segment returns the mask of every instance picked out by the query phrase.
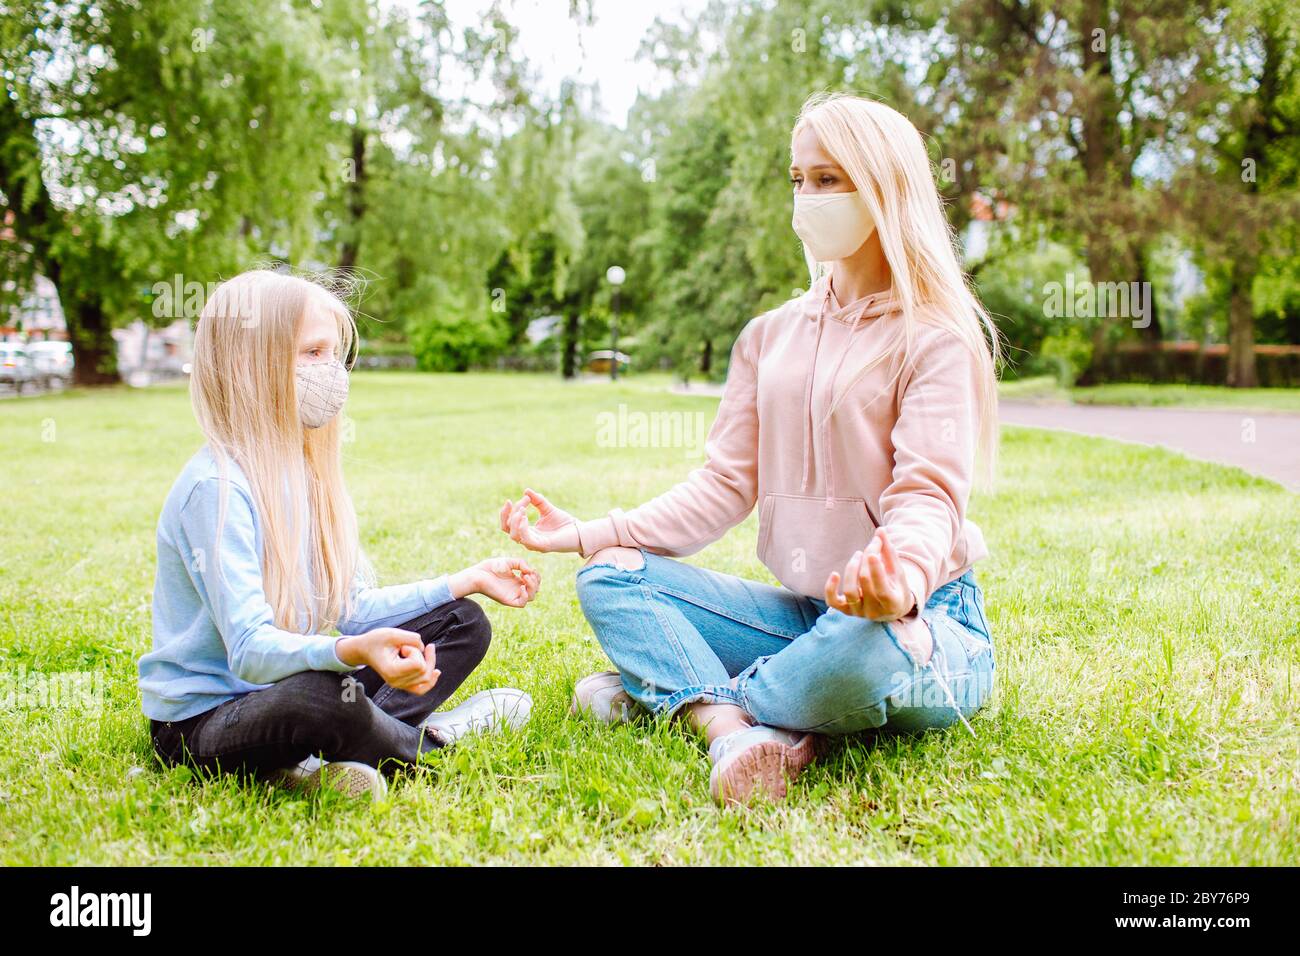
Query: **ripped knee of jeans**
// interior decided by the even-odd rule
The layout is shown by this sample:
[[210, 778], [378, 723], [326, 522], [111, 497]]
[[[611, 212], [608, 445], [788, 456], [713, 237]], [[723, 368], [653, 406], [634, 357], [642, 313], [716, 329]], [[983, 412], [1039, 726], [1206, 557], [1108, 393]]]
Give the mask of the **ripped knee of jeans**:
[[925, 667], [929, 662], [935, 649], [936, 641], [928, 623], [919, 614], [914, 617], [895, 620], [888, 623], [896, 642], [917, 667]]
[[644, 557], [638, 549], [625, 547], [607, 547], [599, 550], [591, 555], [586, 562], [585, 567], [601, 564], [617, 567], [622, 570], [632, 571], [641, 570], [645, 564]]

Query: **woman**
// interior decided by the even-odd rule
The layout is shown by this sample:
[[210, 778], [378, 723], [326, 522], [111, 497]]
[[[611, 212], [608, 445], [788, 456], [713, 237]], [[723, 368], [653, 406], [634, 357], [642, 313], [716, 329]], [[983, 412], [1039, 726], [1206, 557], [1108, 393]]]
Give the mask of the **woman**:
[[450, 575], [394, 587], [372, 587], [359, 547], [356, 517], [341, 471], [339, 413], [349, 391], [346, 365], [355, 331], [350, 313], [338, 297], [303, 278], [254, 270], [219, 285], [202, 311], [195, 334], [191, 402], [207, 443], [188, 461], [166, 499], [158, 525], [152, 650], [139, 661], [140, 688], [156, 752], [168, 763], [188, 758], [203, 768], [252, 771], [307, 789], [327, 784], [349, 794], [383, 795], [387, 784], [377, 771], [415, 763], [422, 752], [451, 743], [466, 732], [523, 723], [532, 703], [525, 693], [511, 689], [483, 691], [452, 711], [435, 713], [482, 660], [492, 633], [484, 612], [466, 596], [477, 592], [514, 608], [533, 600], [541, 579], [535, 570], [519, 559], [494, 558]]
[[[681, 710], [709, 740], [712, 794], [721, 802], [742, 802], [758, 791], [780, 798], [826, 736], [882, 727], [911, 732], [967, 720], [991, 691], [994, 661], [982, 595], [970, 568], [987, 553], [981, 533], [965, 516], [978, 448], [990, 470], [996, 442], [996, 331], [963, 277], [921, 136], [903, 116], [883, 104], [848, 95], [818, 95], [804, 104], [792, 133], [793, 228], [803, 243], [813, 280], [808, 292], [747, 323], [733, 347], [725, 391], [707, 441], [707, 462], [674, 488], [635, 509], [580, 522], [532, 490], [501, 508], [502, 529], [532, 551], [577, 551], [589, 559], [576, 578], [581, 607], [617, 671], [594, 675], [577, 684], [574, 704], [612, 722], [641, 706], [664, 718]], [[671, 559], [696, 552], [743, 520], [759, 506], [758, 555], [784, 589], [702, 569]]]

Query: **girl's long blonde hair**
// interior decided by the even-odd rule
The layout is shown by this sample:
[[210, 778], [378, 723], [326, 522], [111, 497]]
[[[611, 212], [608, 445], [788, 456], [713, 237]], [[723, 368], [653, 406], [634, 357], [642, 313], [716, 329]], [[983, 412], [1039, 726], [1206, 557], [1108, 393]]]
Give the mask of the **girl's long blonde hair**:
[[[792, 141], [806, 127], [811, 127], [827, 154], [845, 170], [872, 214], [892, 276], [892, 293], [900, 303], [903, 319], [900, 342], [856, 373], [831, 404], [832, 412], [867, 371], [885, 359], [900, 358], [899, 371], [912, 350], [918, 316], [923, 309], [927, 320], [956, 334], [977, 359], [976, 402], [981, 428], [975, 443], [987, 477], [993, 476], [998, 442], [996, 370], [1002, 356], [997, 328], [976, 296], [960, 264], [953, 232], [945, 216], [934, 174], [921, 134], [906, 117], [883, 103], [847, 93], [817, 93], [804, 102], [792, 130]], [[825, 271], [825, 264], [815, 262], [805, 253], [814, 283]]]
[[344, 482], [341, 464], [341, 414], [320, 428], [308, 429], [301, 423], [296, 397], [296, 341], [307, 310], [321, 310], [338, 320], [341, 359], [349, 357], [356, 332], [352, 315], [341, 299], [323, 286], [296, 276], [254, 269], [219, 284], [201, 312], [195, 335], [191, 395], [194, 413], [223, 474], [219, 525], [224, 525], [229, 462], [236, 462], [250, 484], [261, 529], [263, 585], [278, 628], [309, 634], [330, 629], [345, 615], [355, 575], [361, 564], [355, 510]]

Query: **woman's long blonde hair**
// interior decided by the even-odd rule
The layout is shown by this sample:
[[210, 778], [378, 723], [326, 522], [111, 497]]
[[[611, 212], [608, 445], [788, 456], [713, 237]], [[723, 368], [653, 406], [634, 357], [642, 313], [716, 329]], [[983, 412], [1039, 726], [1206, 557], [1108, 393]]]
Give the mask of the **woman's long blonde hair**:
[[[921, 134], [906, 117], [883, 103], [847, 93], [817, 93], [804, 102], [792, 130], [792, 141], [806, 127], [811, 127], [827, 154], [847, 172], [873, 217], [892, 276], [892, 292], [900, 304], [903, 317], [902, 332], [898, 345], [859, 371], [831, 404], [832, 412], [869, 368], [891, 357], [899, 358], [899, 371], [911, 353], [918, 316], [923, 309], [928, 320], [955, 333], [976, 357], [978, 372], [975, 399], [981, 424], [976, 444], [986, 477], [991, 477], [995, 467], [998, 438], [996, 369], [1001, 358], [999, 332], [971, 287], [959, 261], [953, 232], [946, 218], [932, 168]], [[807, 256], [814, 283], [826, 269]]]
[[345, 615], [353, 582], [361, 563], [355, 511], [344, 482], [341, 464], [341, 414], [320, 428], [308, 429], [301, 423], [296, 397], [296, 341], [307, 310], [322, 310], [338, 320], [341, 359], [349, 357], [355, 336], [354, 318], [341, 299], [323, 286], [296, 276], [255, 269], [225, 281], [213, 291], [201, 313], [195, 334], [191, 395], [194, 413], [223, 474], [219, 525], [224, 525], [229, 462], [236, 462], [250, 484], [261, 529], [263, 585], [278, 628], [312, 634], [330, 629]]

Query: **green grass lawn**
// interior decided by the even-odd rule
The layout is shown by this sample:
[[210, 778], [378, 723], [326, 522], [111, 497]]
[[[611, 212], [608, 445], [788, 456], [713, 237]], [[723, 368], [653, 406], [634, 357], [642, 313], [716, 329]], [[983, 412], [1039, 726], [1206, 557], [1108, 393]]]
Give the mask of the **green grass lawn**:
[[1072, 402], [1082, 404], [1173, 407], [1294, 413], [1300, 413], [1300, 388], [1264, 388], [1238, 389], [1219, 386], [1169, 384], [1116, 383], [1085, 387], [1062, 388], [1052, 376], [1037, 376], [1001, 382], [998, 390], [1003, 398], [1022, 400]]
[[[1300, 661], [1300, 509], [1296, 496], [1235, 470], [1186, 460], [1170, 452], [1040, 431], [1006, 429], [1000, 485], [972, 503], [992, 553], [978, 568], [993, 629], [1000, 684], [969, 735], [961, 726], [912, 739], [870, 735], [842, 740], [799, 780], [786, 804], [722, 813], [709, 800], [703, 747], [677, 725], [599, 727], [566, 714], [573, 681], [607, 663], [581, 615], [573, 589], [574, 555], [539, 556], [544, 582], [537, 602], [520, 612], [488, 604], [496, 635], [487, 659], [453, 701], [493, 684], [527, 688], [537, 701], [532, 724], [516, 735], [473, 740], [434, 756], [430, 773], [397, 784], [384, 804], [351, 803], [160, 769], [153, 760], [136, 687], [136, 659], [149, 645], [155, 519], [173, 478], [200, 442], [182, 387], [0, 401], [0, 469], [6, 504], [0, 563], [0, 671], [95, 672], [105, 681], [102, 709], [0, 708], [0, 864], [535, 863], [1295, 864], [1298, 853], [1300, 758], [1296, 678]], [[562, 384], [542, 377], [357, 373], [349, 406], [356, 438], [344, 448], [366, 548], [386, 583], [435, 574], [517, 547], [495, 528], [500, 503], [527, 482], [581, 517], [635, 504], [668, 487], [698, 462], [679, 449], [597, 447], [597, 415], [626, 402], [632, 410], [714, 411], [715, 401], [605, 383]], [[770, 581], [754, 555], [755, 515], [692, 562]]]

